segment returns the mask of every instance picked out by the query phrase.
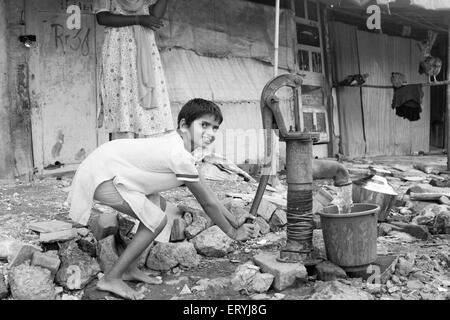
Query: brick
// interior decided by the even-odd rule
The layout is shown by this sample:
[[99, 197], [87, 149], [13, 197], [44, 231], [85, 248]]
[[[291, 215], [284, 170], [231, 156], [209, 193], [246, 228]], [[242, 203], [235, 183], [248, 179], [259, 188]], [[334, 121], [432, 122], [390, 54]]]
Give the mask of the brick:
[[32, 223], [28, 225], [28, 229], [41, 233], [51, 233], [66, 230], [72, 229], [72, 224], [65, 222], [57, 220], [53, 220], [49, 221], [45, 221]]
[[47, 243], [57, 242], [61, 242], [71, 240], [77, 237], [78, 235], [77, 229], [73, 228], [73, 229], [49, 233], [41, 233], [40, 236], [40, 242]]
[[254, 256], [254, 261], [256, 265], [258, 265], [263, 273], [268, 273], [272, 274], [275, 278], [273, 284], [274, 289], [281, 291], [291, 286], [295, 283], [297, 279], [304, 281], [307, 279], [308, 275], [306, 269], [304, 265], [300, 263], [283, 263], [276, 260], [279, 256], [278, 252], [273, 253], [269, 252], [267, 253], [262, 253]]
[[45, 268], [49, 270], [50, 270], [52, 276], [55, 276], [61, 263], [60, 259], [57, 255], [55, 256], [52, 254], [38, 252], [34, 252], [31, 262], [31, 265], [38, 266]]
[[267, 200], [263, 198], [262, 198], [259, 206], [257, 211], [257, 215], [262, 217], [263, 218], [268, 222], [269, 222], [271, 218], [273, 213], [277, 210], [277, 206]]
[[170, 241], [174, 242], [177, 241], [181, 241], [185, 239], [185, 230], [187, 226], [187, 225], [186, 221], [182, 218], [175, 218], [173, 222], [172, 228], [171, 230]]

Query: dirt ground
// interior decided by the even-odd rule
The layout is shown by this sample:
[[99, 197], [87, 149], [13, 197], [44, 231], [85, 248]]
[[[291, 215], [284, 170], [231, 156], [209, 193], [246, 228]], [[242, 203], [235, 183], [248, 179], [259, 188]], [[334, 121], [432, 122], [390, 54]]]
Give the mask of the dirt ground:
[[[71, 182], [71, 173], [60, 178], [48, 176], [32, 182], [23, 182], [18, 180], [11, 182], [0, 182], [0, 238], [13, 238], [27, 243], [39, 245], [39, 234], [28, 229], [27, 225], [32, 222], [54, 219], [68, 221], [68, 208], [65, 202]], [[199, 268], [188, 270], [178, 269], [161, 275], [164, 282], [160, 285], [130, 284], [145, 293], [147, 300], [169, 299], [188, 300], [209, 300], [252, 299], [249, 295], [239, 293], [220, 286], [220, 279], [230, 277], [238, 265], [252, 259], [255, 254], [264, 251], [279, 251], [283, 243], [279, 242], [268, 246], [258, 246], [256, 239], [247, 243], [234, 244], [234, 251], [223, 258], [202, 258]], [[407, 287], [407, 279], [400, 279], [373, 295], [375, 299], [392, 300], [450, 299], [449, 290], [450, 271], [447, 264], [443, 262], [442, 254], [448, 259], [450, 252], [450, 235], [434, 235], [428, 240], [397, 239], [393, 237], [378, 237], [378, 253], [404, 256], [412, 253], [415, 258], [415, 271], [425, 274], [424, 286], [418, 291]], [[308, 282], [295, 285], [278, 295], [271, 289], [267, 294], [267, 298], [288, 300], [297, 299], [307, 299], [313, 294], [316, 281], [315, 275], [311, 273]], [[225, 199], [225, 192], [248, 193], [256, 191], [256, 186], [242, 181], [210, 181], [211, 188], [216, 191], [220, 199]], [[446, 164], [446, 156], [423, 157], [372, 158], [373, 163], [384, 165], [400, 164], [412, 166], [415, 162], [441, 164]], [[117, 299], [117, 297], [98, 291], [94, 289], [96, 280], [80, 292], [67, 292], [75, 299]], [[179, 294], [185, 285], [192, 289], [200, 279], [218, 279], [217, 283], [207, 290], [186, 295]], [[181, 200], [192, 196], [186, 188], [182, 187], [161, 194], [169, 201], [177, 205]], [[356, 278], [345, 280], [349, 283], [353, 283], [365, 290], [364, 280]], [[332, 180], [315, 181], [316, 188], [323, 184], [331, 184]], [[0, 261], [0, 271], [5, 271], [7, 263]], [[351, 168], [355, 163], [346, 163]]]

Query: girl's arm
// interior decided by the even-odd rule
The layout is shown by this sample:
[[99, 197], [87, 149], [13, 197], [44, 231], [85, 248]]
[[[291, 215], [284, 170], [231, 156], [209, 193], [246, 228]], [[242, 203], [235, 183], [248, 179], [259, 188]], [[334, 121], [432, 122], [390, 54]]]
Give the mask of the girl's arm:
[[159, 28], [163, 25], [160, 19], [154, 17], [150, 15], [121, 15], [115, 14], [108, 12], [104, 11], [96, 14], [98, 24], [109, 27], [123, 27], [135, 25], [140, 25], [154, 30]]
[[158, 0], [157, 2], [149, 7], [149, 11], [151, 15], [155, 16], [157, 18], [162, 19], [164, 16], [167, 9], [168, 1], [169, 0]]

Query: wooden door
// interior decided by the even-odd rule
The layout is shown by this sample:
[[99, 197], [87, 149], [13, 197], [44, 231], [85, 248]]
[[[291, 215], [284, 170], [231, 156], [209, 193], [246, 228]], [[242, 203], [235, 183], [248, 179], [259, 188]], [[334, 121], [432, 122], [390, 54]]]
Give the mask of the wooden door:
[[35, 167], [41, 169], [58, 161], [69, 167], [78, 164], [91, 152], [98, 146], [98, 131], [96, 127], [97, 105], [97, 57], [98, 45], [96, 41], [96, 24], [95, 17], [92, 13], [92, 1], [76, 1], [82, 10], [81, 17], [81, 29], [68, 30], [66, 23], [69, 15], [66, 11], [71, 2], [66, 0], [26, 0], [26, 13], [27, 33], [37, 35], [37, 46], [31, 49], [29, 66], [30, 70], [30, 95], [32, 102], [32, 124], [33, 152]]

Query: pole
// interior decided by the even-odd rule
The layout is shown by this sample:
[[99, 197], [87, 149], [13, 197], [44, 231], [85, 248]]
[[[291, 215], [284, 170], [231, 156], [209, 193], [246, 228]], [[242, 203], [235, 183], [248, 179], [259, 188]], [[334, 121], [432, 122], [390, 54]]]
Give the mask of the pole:
[[[450, 85], [447, 85], [447, 98], [446, 119], [446, 131], [447, 143], [446, 141], [447, 146], [446, 151], [447, 149], [447, 170], [449, 170], [450, 172]], [[447, 80], [450, 80], [450, 24], [448, 28], [447, 55]]]
[[278, 74], [279, 54], [279, 26], [280, 6], [280, 0], [276, 0], [276, 10], [275, 25], [275, 29], [274, 48], [274, 76], [275, 78]]

